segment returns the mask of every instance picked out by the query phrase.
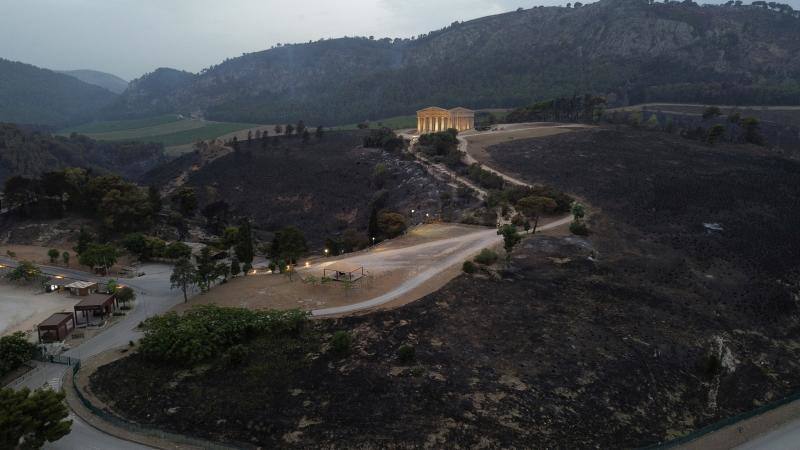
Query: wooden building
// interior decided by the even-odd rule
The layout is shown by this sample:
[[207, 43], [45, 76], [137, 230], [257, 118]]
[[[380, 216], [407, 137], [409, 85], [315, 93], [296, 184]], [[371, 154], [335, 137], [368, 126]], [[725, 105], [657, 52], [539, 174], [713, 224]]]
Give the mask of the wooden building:
[[65, 312], [53, 314], [47, 319], [39, 324], [37, 328], [38, 337], [40, 343], [63, 341], [75, 327], [75, 321], [73, 313]]

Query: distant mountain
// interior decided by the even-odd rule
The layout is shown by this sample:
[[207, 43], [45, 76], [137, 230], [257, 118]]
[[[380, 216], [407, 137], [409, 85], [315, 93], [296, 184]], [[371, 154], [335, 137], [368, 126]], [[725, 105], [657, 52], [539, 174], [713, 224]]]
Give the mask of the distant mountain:
[[16, 175], [34, 177], [48, 171], [58, 170], [67, 167], [80, 167], [89, 168], [101, 172], [113, 172], [134, 180], [157, 165], [166, 161], [161, 144], [147, 143], [99, 142], [80, 135], [68, 137], [56, 136], [6, 123], [0, 123], [0, 191], [7, 178]]
[[85, 83], [74, 77], [19, 62], [14, 62], [0, 58], [0, 122], [10, 122], [32, 124], [41, 124], [57, 127], [83, 122], [94, 116], [100, 108], [107, 106], [115, 99], [116, 94], [100, 87]]
[[57, 72], [72, 76], [86, 83], [101, 87], [114, 93], [121, 94], [128, 86], [128, 82], [118, 76], [108, 73], [92, 70], [71, 70], [69, 71], [57, 71]]
[[650, 3], [646, 0], [603, 0], [580, 8], [540, 7], [487, 17], [453, 25], [414, 39], [391, 39], [345, 38], [278, 47], [225, 61], [194, 76], [184, 73], [167, 90], [160, 82], [152, 92], [147, 87], [148, 78], [163, 78], [159, 71], [144, 78], [108, 111], [115, 114], [144, 115], [167, 112], [203, 112], [208, 119], [268, 123], [304, 120], [328, 125], [407, 114], [428, 105], [480, 108], [529, 104], [532, 100], [590, 92], [609, 95], [612, 105], [653, 101], [685, 101], [734, 104], [800, 104], [800, 14], [786, 7], [726, 6], [699, 6], [690, 2]]
[[166, 113], [174, 112], [178, 109], [172, 99], [175, 94], [185, 89], [195, 79], [195, 75], [189, 72], [168, 68], [160, 68], [130, 82], [127, 88], [114, 103], [103, 111], [103, 117], [110, 119], [122, 119], [144, 117]]

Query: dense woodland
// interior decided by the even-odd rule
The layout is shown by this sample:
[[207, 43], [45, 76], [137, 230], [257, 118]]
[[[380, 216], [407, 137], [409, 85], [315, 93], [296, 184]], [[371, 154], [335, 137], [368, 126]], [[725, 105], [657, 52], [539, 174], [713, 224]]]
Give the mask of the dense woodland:
[[96, 115], [97, 111], [113, 102], [117, 94], [97, 86], [83, 82], [72, 76], [0, 58], [0, 122], [12, 122], [26, 124], [44, 124], [57, 127], [89, 121]]
[[95, 141], [84, 136], [74, 134], [70, 137], [54, 136], [46, 132], [29, 130], [16, 125], [0, 123], [0, 184], [13, 175], [35, 177], [45, 172], [70, 167], [87, 167], [99, 172], [118, 173], [128, 177], [135, 178], [166, 159], [161, 144], [132, 142], [105, 142]]

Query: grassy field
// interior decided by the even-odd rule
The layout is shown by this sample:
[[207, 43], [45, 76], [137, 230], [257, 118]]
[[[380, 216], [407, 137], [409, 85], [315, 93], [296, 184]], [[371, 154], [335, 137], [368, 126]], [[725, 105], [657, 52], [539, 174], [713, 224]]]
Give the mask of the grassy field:
[[240, 130], [256, 127], [259, 125], [243, 123], [213, 122], [200, 119], [181, 119], [175, 115], [166, 115], [151, 118], [132, 120], [101, 122], [94, 123], [63, 130], [59, 134], [69, 134], [73, 132], [84, 134], [93, 139], [104, 141], [128, 141], [133, 140], [162, 143], [165, 147], [189, 145], [199, 140], [207, 140], [216, 138]]
[[67, 135], [73, 132], [88, 135], [105, 133], [109, 133], [127, 130], [142, 129], [153, 127], [179, 121], [179, 116], [175, 114], [169, 114], [160, 116], [141, 119], [95, 122], [65, 129], [60, 131], [59, 134]]

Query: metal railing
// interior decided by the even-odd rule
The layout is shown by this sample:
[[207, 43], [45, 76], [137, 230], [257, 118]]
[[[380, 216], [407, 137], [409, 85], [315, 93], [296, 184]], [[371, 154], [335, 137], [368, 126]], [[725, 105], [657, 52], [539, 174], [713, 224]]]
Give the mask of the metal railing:
[[667, 449], [676, 447], [690, 442], [726, 427], [763, 414], [795, 401], [800, 400], [800, 391], [789, 396], [748, 411], [723, 419], [696, 430], [684, 436], [668, 441], [656, 444], [643, 448], [643, 450], [656, 449]]
[[132, 433], [160, 439], [174, 443], [184, 444], [210, 450], [236, 450], [251, 449], [256, 447], [251, 445], [239, 444], [225, 444], [164, 431], [158, 429], [146, 427], [136, 423], [124, 419], [94, 405], [91, 401], [86, 398], [78, 387], [76, 378], [81, 366], [81, 361], [74, 358], [72, 359], [77, 361], [72, 365], [73, 388], [77, 396], [81, 402], [92, 414], [116, 427]]

